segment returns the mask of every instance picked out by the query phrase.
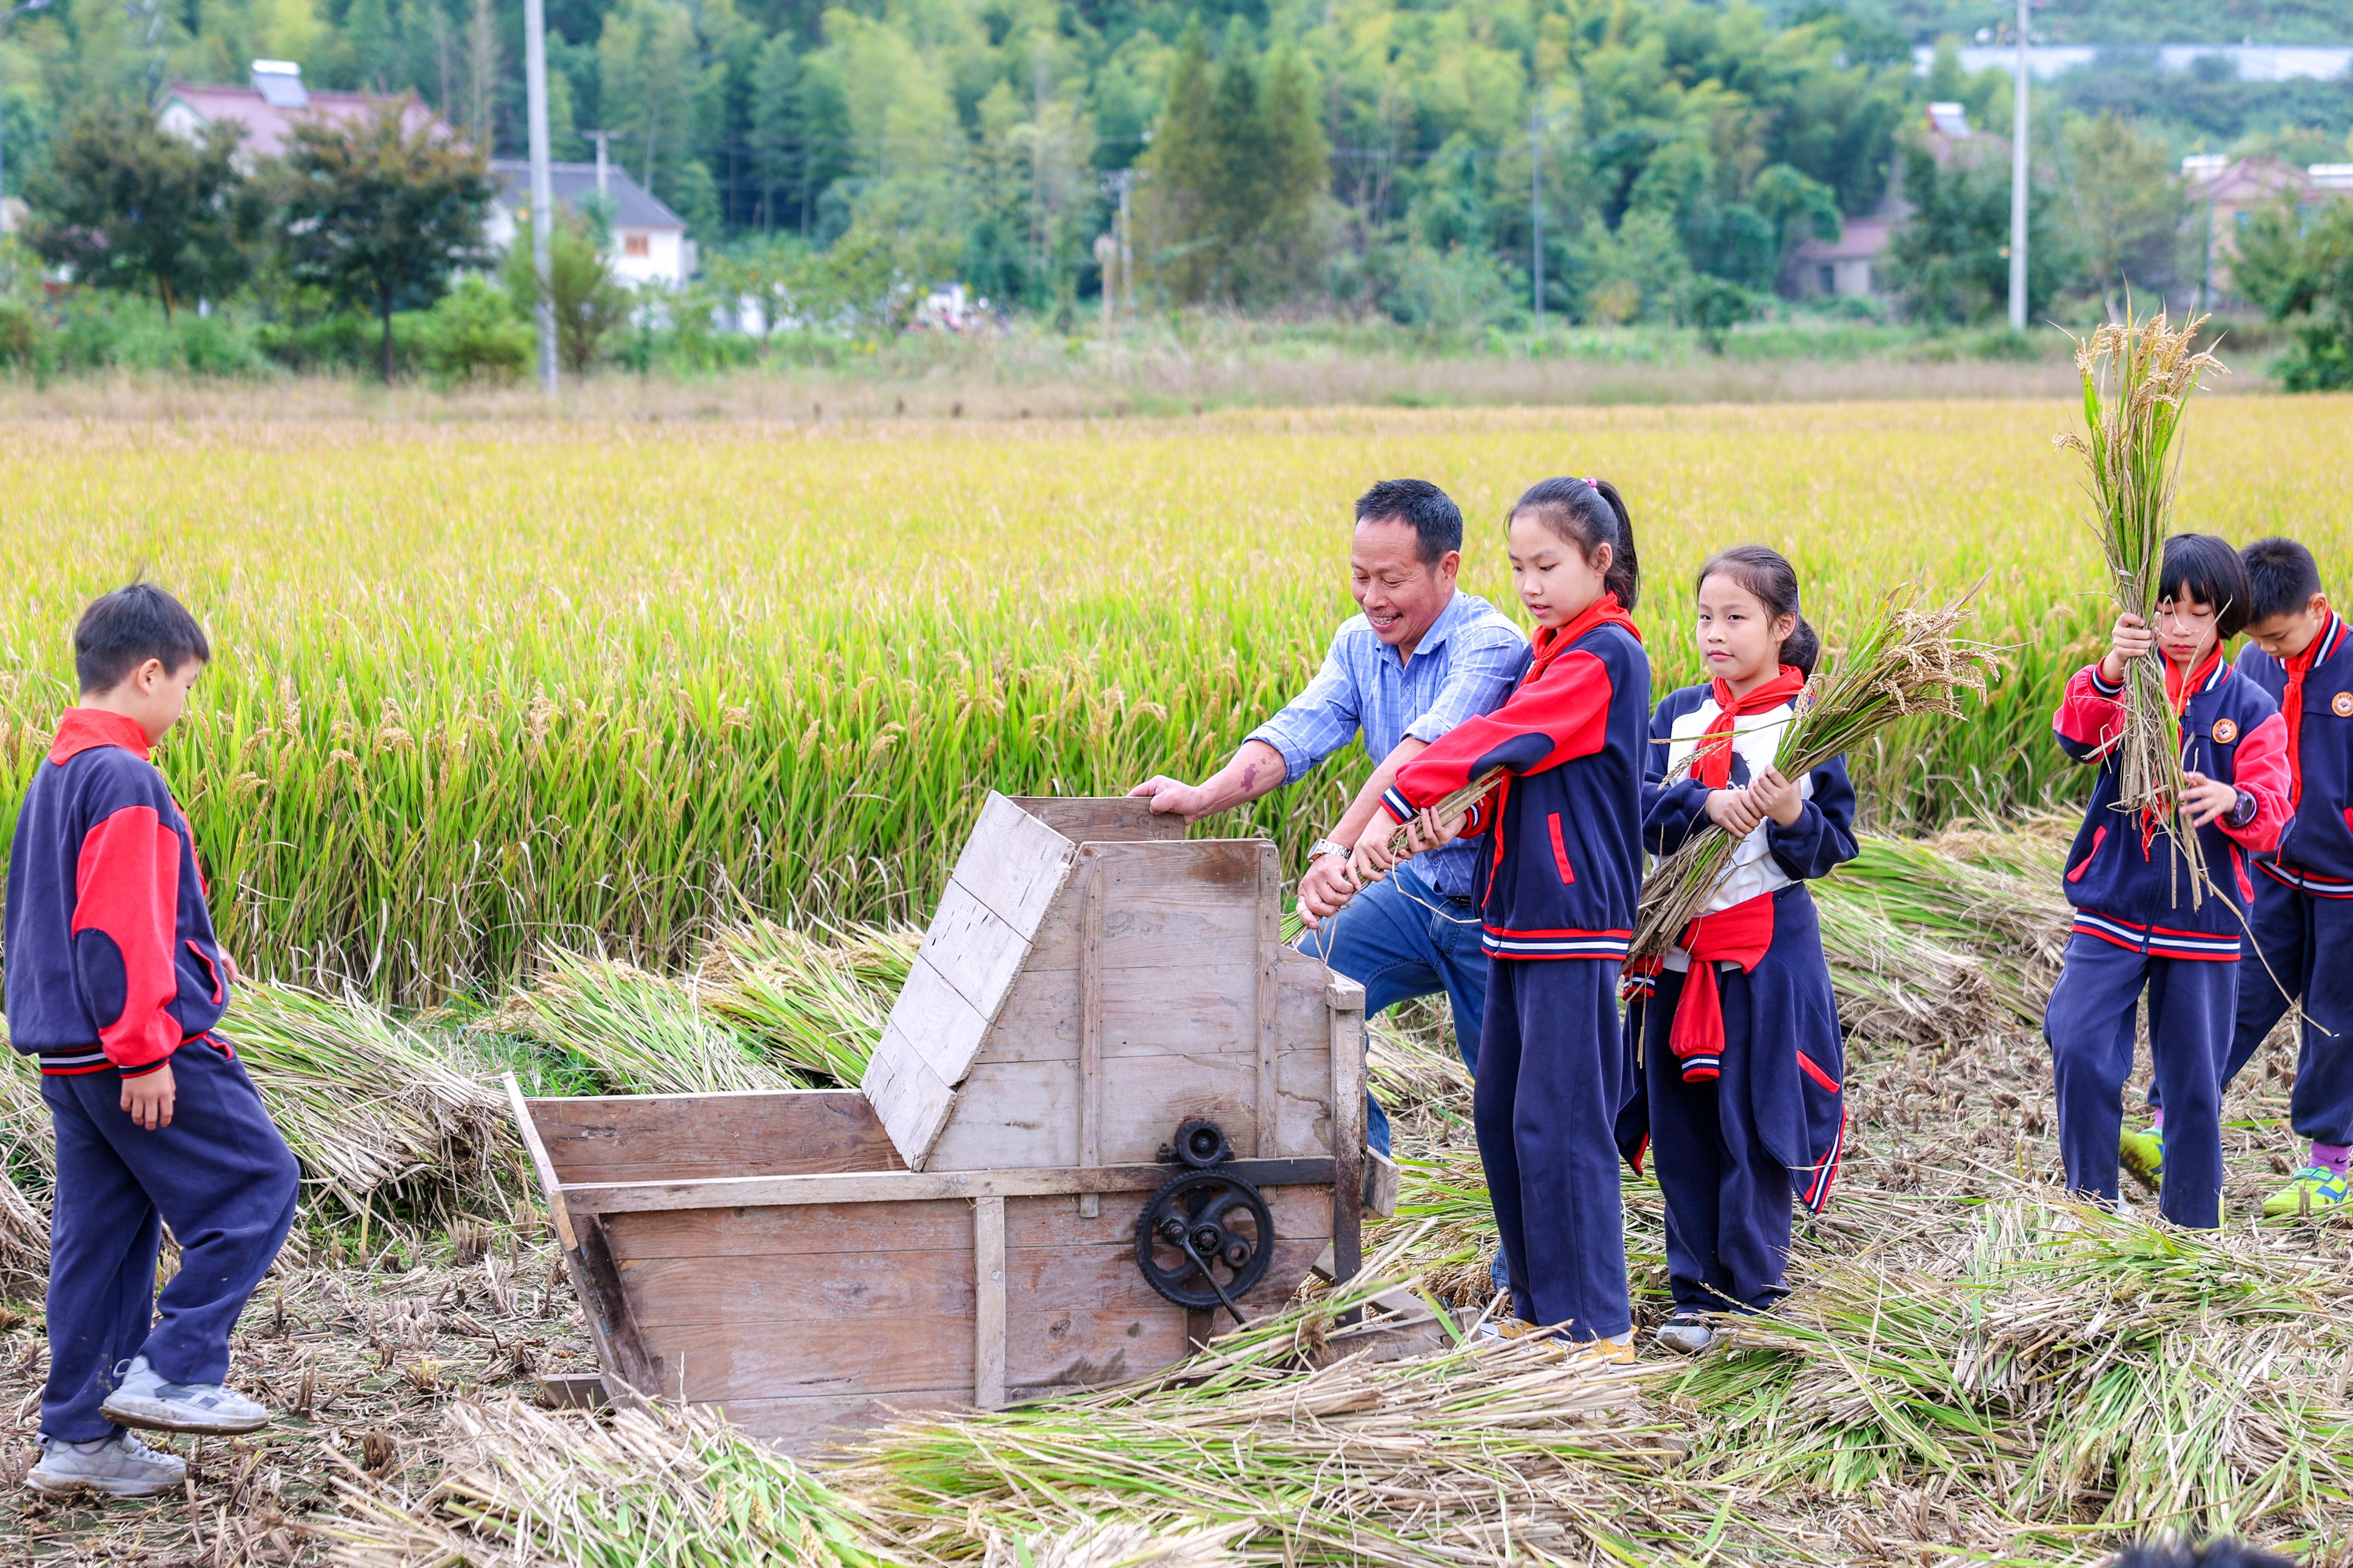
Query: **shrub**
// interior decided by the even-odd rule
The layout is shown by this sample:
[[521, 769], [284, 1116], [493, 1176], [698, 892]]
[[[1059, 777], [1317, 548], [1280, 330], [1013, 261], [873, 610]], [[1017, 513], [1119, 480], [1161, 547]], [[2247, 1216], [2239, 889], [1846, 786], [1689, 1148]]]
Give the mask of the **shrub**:
[[424, 316], [419, 325], [425, 365], [438, 381], [478, 381], [503, 384], [519, 378], [530, 364], [535, 345], [532, 328], [517, 318], [508, 296], [480, 277], [464, 278]]

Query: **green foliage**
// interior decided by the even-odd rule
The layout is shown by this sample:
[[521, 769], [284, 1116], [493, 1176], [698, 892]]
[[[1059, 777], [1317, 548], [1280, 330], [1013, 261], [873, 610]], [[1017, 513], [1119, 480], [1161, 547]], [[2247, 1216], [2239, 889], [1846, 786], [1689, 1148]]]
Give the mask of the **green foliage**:
[[[598, 364], [611, 335], [626, 323], [631, 306], [631, 293], [614, 276], [596, 213], [562, 213], [550, 237], [551, 258], [549, 292], [554, 303], [560, 366], [567, 374], [583, 374]], [[535, 267], [532, 222], [520, 225], [504, 265], [504, 280], [516, 317], [532, 320], [541, 291]]]
[[2110, 112], [2093, 119], [2072, 116], [2065, 126], [2065, 211], [2073, 247], [2081, 258], [2086, 280], [2105, 300], [2111, 316], [2119, 314], [2124, 296], [2158, 297], [2172, 281], [2187, 203], [2166, 142]]
[[224, 296], [244, 280], [251, 267], [246, 246], [258, 227], [261, 208], [236, 163], [242, 128], [216, 124], [193, 144], [162, 133], [150, 114], [126, 106], [102, 102], [72, 121], [50, 146], [48, 163], [26, 185], [36, 216], [26, 239], [44, 260], [98, 288], [153, 293], [169, 315], [176, 306]]
[[[1904, 147], [1904, 192], [1916, 210], [1890, 244], [1885, 268], [1908, 310], [1916, 319], [1956, 324], [1980, 322], [2001, 314], [2007, 308], [2010, 269], [2010, 180], [2007, 160], [1940, 162], [1924, 142], [1913, 142]], [[2040, 318], [2065, 270], [2066, 261], [2051, 217], [2052, 180], [2043, 176], [2029, 183], [2027, 304], [2029, 320]]]
[[1168, 85], [1167, 100], [1145, 163], [1152, 179], [1142, 205], [1147, 261], [1176, 300], [1253, 303], [1276, 300], [1299, 289], [1314, 273], [1309, 248], [1319, 201], [1329, 185], [1329, 153], [1316, 110], [1314, 78], [1296, 49], [1282, 48], [1261, 63], [1238, 29], [1220, 61], [1211, 62], [1206, 33], [1196, 23], [1185, 33]]
[[2232, 267], [2233, 283], [2274, 321], [2291, 322], [2296, 347], [2273, 368], [2287, 389], [2294, 392], [2353, 389], [2353, 202], [2331, 201], [2310, 212], [2298, 207], [2291, 195], [2271, 207], [2253, 213], [2239, 236], [2239, 255]]
[[395, 374], [392, 313], [404, 298], [424, 302], [440, 293], [452, 268], [479, 258], [483, 214], [494, 192], [482, 154], [450, 140], [427, 121], [406, 130], [404, 102], [392, 102], [370, 118], [342, 123], [316, 118], [297, 122], [284, 163], [285, 247], [294, 278], [321, 287], [349, 306], [372, 307], [382, 324], [381, 371], [387, 383]]
[[439, 300], [421, 322], [425, 363], [438, 380], [509, 384], [520, 378], [530, 364], [534, 342], [532, 328], [519, 318], [508, 295], [479, 277], [467, 277]]

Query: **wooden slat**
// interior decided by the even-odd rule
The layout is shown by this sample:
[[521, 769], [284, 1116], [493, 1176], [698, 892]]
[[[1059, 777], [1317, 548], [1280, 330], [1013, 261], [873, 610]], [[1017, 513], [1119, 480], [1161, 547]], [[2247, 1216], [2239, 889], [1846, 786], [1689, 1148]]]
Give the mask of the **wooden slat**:
[[1030, 942], [965, 888], [951, 879], [941, 897], [919, 950], [919, 957], [934, 968], [983, 1017], [993, 1020], [1004, 1001], [1005, 994], [1029, 952]]
[[[560, 1190], [575, 1213], [612, 1214], [765, 1205], [785, 1205], [1146, 1191], [1155, 1189], [1174, 1173], [1170, 1167], [1155, 1164], [1121, 1164], [1090, 1168], [1074, 1167], [948, 1172], [885, 1172], [706, 1179], [694, 1181], [567, 1184]], [[1335, 1181], [1341, 1165], [1333, 1158], [1310, 1158], [1271, 1161], [1238, 1161], [1230, 1167], [1235, 1173], [1261, 1185], [1324, 1184]], [[1350, 1159], [1345, 1165], [1353, 1180], [1361, 1183], [1361, 1162]], [[1356, 1124], [1361, 1144], [1362, 1110]]]
[[1257, 1155], [1261, 1158], [1273, 1158], [1279, 1153], [1282, 1116], [1279, 1101], [1279, 1005], [1277, 967], [1280, 941], [1280, 869], [1273, 844], [1267, 843], [1259, 858], [1257, 900], [1259, 921], [1255, 1007]]
[[[1096, 849], [1090, 845], [1081, 850], [1085, 878], [1082, 906], [1079, 977], [1081, 998], [1081, 1122], [1079, 1163], [1085, 1166], [1101, 1165], [1103, 1087], [1102, 961], [1105, 877]], [[1100, 1195], [1089, 1193], [1082, 1197], [1082, 1213], [1091, 1217], [1100, 1211]]]
[[860, 1394], [785, 1397], [726, 1397], [722, 1405], [728, 1418], [753, 1436], [791, 1457], [803, 1458], [824, 1453], [902, 1415], [965, 1407], [969, 1398], [968, 1390], [959, 1387], [905, 1391], [884, 1396]]
[[1332, 1228], [1336, 1279], [1352, 1279], [1361, 1266], [1361, 1224], [1366, 1110], [1364, 1082], [1366, 1068], [1364, 987], [1345, 976], [1332, 975], [1326, 984], [1330, 1008], [1330, 1047], [1334, 1174]]
[[921, 1171], [955, 1110], [955, 1090], [940, 1079], [912, 1047], [905, 1044], [886, 1026], [884, 1036], [862, 1079], [861, 1088], [906, 1167]]
[[524, 1101], [532, 1127], [554, 1172], [562, 1181], [610, 1181], [900, 1168], [895, 1148], [864, 1095], [849, 1089], [695, 1094], [543, 1098]]
[[951, 1089], [962, 1083], [987, 1036], [991, 1023], [933, 964], [919, 954], [912, 965], [886, 1023], [883, 1038], [876, 1054], [891, 1053], [894, 1061], [909, 1050]]
[[1000, 795], [991, 792], [951, 876], [1025, 939], [1033, 939], [1073, 862], [1076, 845]]
[[975, 1403], [987, 1411], [1003, 1407], [1006, 1396], [1007, 1318], [1008, 1314], [1005, 1198], [992, 1195], [976, 1198], [973, 1204], [973, 1268], [975, 1283]]
[[534, 1121], [531, 1105], [522, 1095], [514, 1073], [504, 1074], [503, 1083], [510, 1107], [549, 1211], [559, 1242], [567, 1254], [576, 1251], [577, 1240], [562, 1194], [559, 1176]]
[[1093, 797], [1011, 796], [1011, 803], [1073, 842], [1182, 839], [1187, 832], [1182, 818], [1175, 814], [1152, 812], [1149, 799], [1131, 796]]

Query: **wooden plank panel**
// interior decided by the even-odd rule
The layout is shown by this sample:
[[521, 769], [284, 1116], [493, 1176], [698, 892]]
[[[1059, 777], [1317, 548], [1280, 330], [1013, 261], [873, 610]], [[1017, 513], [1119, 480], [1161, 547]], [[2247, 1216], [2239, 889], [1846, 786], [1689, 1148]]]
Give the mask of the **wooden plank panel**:
[[[1105, 885], [1093, 847], [1081, 849], [1085, 879], [1081, 918], [1080, 989], [1081, 993], [1081, 1119], [1079, 1163], [1087, 1166], [1101, 1165], [1103, 1085], [1102, 970], [1103, 927]], [[1082, 1212], [1090, 1215], [1099, 1212], [1100, 1196], [1089, 1193], [1081, 1198]]]
[[724, 1258], [744, 1263], [835, 1250], [877, 1255], [954, 1250], [969, 1245], [969, 1199], [960, 1196], [915, 1201], [873, 1201], [612, 1213], [604, 1217], [613, 1255], [623, 1268], [660, 1259]]
[[524, 1103], [555, 1174], [562, 1181], [627, 1181], [703, 1175], [781, 1174], [839, 1170], [885, 1170], [902, 1168], [894, 1146], [862, 1093], [852, 1089], [533, 1099]]
[[1149, 799], [1127, 796], [1094, 797], [1016, 796], [1011, 803], [1073, 842], [1183, 839], [1187, 829], [1180, 816], [1152, 812]]
[[920, 1171], [955, 1110], [955, 1091], [937, 1076], [914, 1050], [886, 1026], [884, 1037], [863, 1078], [861, 1089], [907, 1168]]
[[1257, 1057], [1257, 1081], [1255, 1094], [1256, 1154], [1262, 1159], [1275, 1156], [1279, 1145], [1282, 1117], [1279, 1102], [1279, 1009], [1277, 970], [1280, 943], [1280, 870], [1273, 845], [1268, 843], [1260, 854], [1256, 907], [1259, 921], [1255, 995], [1255, 1046]]
[[[1166, 1053], [1173, 1050], [1255, 1052], [1255, 965], [1244, 957], [1228, 962], [1146, 968], [1103, 966], [1098, 973], [1103, 1050], [1106, 1057]], [[1082, 1055], [1084, 994], [1079, 968], [1040, 969], [1034, 961], [1014, 982], [978, 1061], [1076, 1060]]]
[[[1190, 841], [1173, 844], [1098, 844], [1091, 858], [1106, 878], [1105, 968], [1177, 967], [1207, 962], [1249, 962], [1253, 956], [1258, 922], [1254, 841]], [[1075, 969], [1078, 963], [1076, 926], [1050, 921], [1034, 932], [1029, 968]]]
[[[1084, 1250], [1101, 1247], [1121, 1249], [1132, 1257], [1135, 1226], [1146, 1194], [1139, 1193], [1106, 1197], [1102, 1215], [1091, 1218], [1079, 1215], [1075, 1196], [1008, 1197], [1007, 1208], [1009, 1253], [1015, 1257], [1030, 1250]], [[1321, 1184], [1262, 1187], [1280, 1237], [1329, 1235], [1330, 1208], [1327, 1190]]]
[[975, 1402], [983, 1409], [1000, 1409], [1006, 1402], [1008, 1289], [1007, 1273], [1005, 1198], [987, 1195], [973, 1202], [973, 1275], [975, 1282]]
[[800, 1397], [731, 1397], [723, 1403], [728, 1418], [766, 1445], [796, 1458], [818, 1455], [892, 1421], [896, 1415], [966, 1407], [970, 1391], [959, 1388], [896, 1392], [886, 1398], [865, 1395]]
[[889, 1054], [895, 1066], [910, 1049], [943, 1083], [953, 1089], [961, 1084], [989, 1030], [989, 1021], [940, 972], [920, 955], [913, 963], [889, 1016], [877, 1055]]
[[786, 1332], [774, 1325], [670, 1325], [646, 1331], [645, 1342], [665, 1397], [688, 1401], [723, 1400], [738, 1394], [755, 1396], [880, 1394], [955, 1386], [968, 1402], [975, 1377], [973, 1320], [968, 1313], [952, 1317], [896, 1319], [854, 1318], [795, 1323]]
[[1361, 1213], [1366, 1110], [1364, 1083], [1366, 1069], [1366, 1026], [1363, 986], [1345, 977], [1334, 976], [1326, 984], [1331, 1009], [1330, 1056], [1335, 1172], [1332, 1194], [1332, 1220], [1336, 1280], [1353, 1279], [1361, 1264]]
[[982, 1017], [993, 1020], [1013, 979], [1028, 956], [1030, 942], [965, 887], [951, 879], [942, 895], [919, 950], [919, 957], [935, 969]]
[[1079, 1163], [1082, 1085], [1077, 1059], [1003, 1063], [983, 1060], [971, 1068], [956, 1114], [944, 1129], [927, 1160], [927, 1168], [942, 1172], [1001, 1170], [1020, 1167], [1075, 1166]]
[[1033, 940], [1073, 861], [1076, 845], [1000, 795], [991, 792], [951, 875], [1023, 938]]
[[[935, 1172], [887, 1172], [699, 1179], [695, 1181], [571, 1184], [560, 1189], [576, 1220], [585, 1213], [607, 1214], [878, 1202], [1155, 1190], [1171, 1173], [1166, 1167], [1130, 1163], [1091, 1168], [1071, 1166]], [[1299, 1160], [1236, 1162], [1235, 1173], [1261, 1184], [1320, 1184], [1333, 1180], [1334, 1164], [1327, 1157]]]

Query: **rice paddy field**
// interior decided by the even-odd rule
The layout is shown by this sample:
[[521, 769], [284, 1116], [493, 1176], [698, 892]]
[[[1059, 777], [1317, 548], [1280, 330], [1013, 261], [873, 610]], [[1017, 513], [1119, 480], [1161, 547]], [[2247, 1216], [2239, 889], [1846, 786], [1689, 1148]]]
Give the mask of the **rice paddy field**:
[[[143, 572], [190, 600], [218, 646], [188, 721], [160, 752], [205, 849], [216, 917], [251, 985], [231, 1024], [306, 1168], [305, 1219], [239, 1332], [238, 1375], [288, 1415], [256, 1438], [196, 1445], [193, 1495], [161, 1507], [0, 1501], [0, 1561], [396, 1564], [1821, 1563], [2094, 1563], [2132, 1540], [2237, 1532], [2319, 1566], [2353, 1563], [2353, 1226], [2247, 1222], [2295, 1155], [2284, 1122], [2292, 1041], [2274, 1038], [2230, 1100], [2231, 1225], [2210, 1238], [2062, 1202], [2038, 1019], [2065, 924], [2055, 877], [2073, 785], [2046, 730], [2058, 689], [2108, 618], [2060, 401], [1544, 411], [1229, 413], [1168, 420], [712, 421], [24, 420], [1, 427], [0, 773], [13, 802], [70, 693], [70, 620], [84, 599]], [[548, 1094], [855, 1083], [951, 859], [985, 792], [1116, 794], [1155, 770], [1199, 777], [1311, 673], [1346, 599], [1347, 503], [1373, 479], [1414, 473], [1444, 484], [1471, 518], [1466, 584], [1508, 606], [1503, 511], [1527, 481], [1561, 471], [1614, 479], [1634, 508], [1659, 689], [1694, 678], [1688, 575], [1710, 549], [1757, 539], [1789, 552], [1830, 643], [1898, 585], [1977, 593], [1974, 635], [2004, 647], [2004, 671], [1964, 718], [1917, 721], [1855, 765], [1875, 838], [1824, 890], [1825, 927], [1854, 1062], [1848, 1188], [1794, 1262], [1800, 1289], [1771, 1325], [1697, 1363], [1655, 1357], [1607, 1374], [1478, 1340], [1408, 1363], [1302, 1366], [1352, 1297], [1314, 1295], [1148, 1384], [984, 1417], [907, 1422], [830, 1463], [792, 1468], [698, 1412], [609, 1419], [534, 1407], [533, 1375], [588, 1365], [576, 1316], [493, 1085], [505, 1069]], [[2305, 539], [2334, 583], [2353, 564], [2352, 399], [2227, 397], [2191, 413], [2178, 527]], [[1475, 1319], [1492, 1243], [1461, 1074], [1436, 1017], [1408, 1007], [1381, 1026], [1373, 1077], [1398, 1118], [1407, 1201], [1379, 1237], [1380, 1272]], [[30, 1463], [39, 1377], [47, 1117], [13, 1058], [0, 1084], [0, 1485]], [[1290, 868], [1363, 775], [1353, 756], [1214, 829], [1273, 835]], [[1629, 1177], [1629, 1244], [1647, 1324], [1662, 1311], [1657, 1188]]]

